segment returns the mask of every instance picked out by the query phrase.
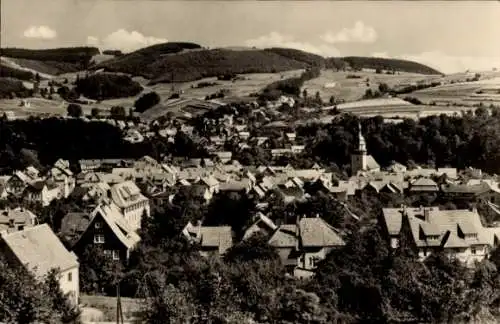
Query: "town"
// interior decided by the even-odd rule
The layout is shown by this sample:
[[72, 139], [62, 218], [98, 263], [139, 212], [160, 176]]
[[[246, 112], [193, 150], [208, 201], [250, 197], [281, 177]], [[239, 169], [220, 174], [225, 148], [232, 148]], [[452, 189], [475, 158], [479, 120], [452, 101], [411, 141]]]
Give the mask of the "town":
[[[498, 323], [500, 319], [500, 61], [495, 41], [493, 13], [500, 13], [495, 4], [463, 8], [460, 4], [351, 3], [246, 3], [121, 1], [41, 2], [29, 1], [2, 3], [2, 36], [0, 47], [0, 323], [69, 323], [73, 324], [136, 323], [315, 324], [338, 323]], [[462, 27], [473, 16], [482, 18]]]

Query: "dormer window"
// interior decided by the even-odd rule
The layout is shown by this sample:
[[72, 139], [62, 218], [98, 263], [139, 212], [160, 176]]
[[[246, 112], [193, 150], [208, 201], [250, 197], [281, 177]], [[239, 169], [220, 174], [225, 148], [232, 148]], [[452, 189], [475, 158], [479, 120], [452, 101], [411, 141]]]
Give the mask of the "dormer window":
[[439, 239], [439, 235], [429, 235], [425, 238], [427, 238], [427, 240], [432, 240], [430, 241], [437, 240]]

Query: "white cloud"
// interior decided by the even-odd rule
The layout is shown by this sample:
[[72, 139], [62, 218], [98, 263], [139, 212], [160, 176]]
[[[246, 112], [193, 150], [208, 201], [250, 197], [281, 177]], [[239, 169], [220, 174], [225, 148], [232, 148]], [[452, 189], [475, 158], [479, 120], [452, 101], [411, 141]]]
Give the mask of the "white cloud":
[[247, 40], [245, 43], [246, 46], [261, 48], [277, 47], [288, 48], [296, 49], [319, 55], [330, 57], [331, 56], [339, 56], [340, 54], [339, 50], [333, 46], [328, 44], [323, 44], [315, 45], [311, 43], [307, 42], [300, 42], [293, 39], [293, 37], [276, 32], [271, 32], [270, 34], [258, 37], [258, 38]]
[[92, 36], [87, 36], [87, 44], [95, 46], [100, 46], [105, 49], [113, 49], [120, 50], [124, 52], [128, 52], [133, 51], [138, 49], [156, 44], [162, 43], [166, 43], [167, 39], [150, 36], [146, 36], [139, 32], [135, 31], [130, 32], [124, 29], [120, 29], [108, 35], [101, 40], [96, 37]]
[[88, 36], [87, 39], [87, 45], [92, 46], [98, 46], [100, 43], [99, 39], [97, 37], [93, 36]]
[[57, 37], [57, 32], [49, 27], [45, 26], [41, 25], [43, 26], [31, 26], [27, 29], [25, 30], [23, 35], [27, 38], [48, 39], [53, 39]]
[[374, 43], [377, 39], [377, 32], [373, 27], [365, 25], [363, 21], [357, 21], [352, 28], [344, 28], [337, 32], [328, 32], [321, 36], [322, 40], [329, 44], [344, 43]]
[[[385, 53], [373, 53], [372, 56], [383, 57], [389, 57], [414, 61], [420, 63], [430, 66], [446, 74], [465, 72], [466, 70], [475, 71], [487, 71], [493, 68], [500, 68], [500, 57], [484, 57], [462, 56], [457, 56], [449, 55], [440, 51], [428, 51], [417, 54], [406, 54], [394, 56], [390, 56]], [[384, 54], [387, 56], [382, 56], [379, 54]]]
[[387, 52], [375, 52], [370, 56], [374, 57], [381, 58], [389, 58], [389, 56]]

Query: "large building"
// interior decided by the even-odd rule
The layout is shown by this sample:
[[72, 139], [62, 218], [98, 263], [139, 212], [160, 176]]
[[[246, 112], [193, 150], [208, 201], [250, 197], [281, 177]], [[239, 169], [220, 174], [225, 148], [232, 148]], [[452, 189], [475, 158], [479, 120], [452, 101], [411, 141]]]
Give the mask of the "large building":
[[141, 220], [143, 215], [150, 216], [150, 207], [148, 198], [145, 197], [135, 183], [131, 181], [125, 181], [111, 187], [110, 194], [112, 200], [120, 210], [125, 219], [134, 230], [139, 229], [141, 225]]
[[399, 208], [384, 208], [380, 221], [383, 229], [392, 248], [398, 248], [402, 232], [408, 234], [413, 247], [422, 261], [432, 253], [438, 251], [443, 251], [451, 257], [456, 258], [468, 266], [472, 266], [487, 257], [492, 248], [497, 245], [499, 228], [488, 228], [483, 226], [480, 216], [476, 210], [441, 210], [437, 207], [426, 207], [412, 208], [403, 206]]

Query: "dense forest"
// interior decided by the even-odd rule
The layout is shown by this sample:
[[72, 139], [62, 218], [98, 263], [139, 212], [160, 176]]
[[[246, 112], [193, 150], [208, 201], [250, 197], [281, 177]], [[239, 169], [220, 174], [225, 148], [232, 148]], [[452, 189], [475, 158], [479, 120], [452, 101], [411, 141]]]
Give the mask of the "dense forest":
[[76, 84], [75, 91], [89, 98], [97, 100], [103, 100], [127, 97], [132, 97], [138, 95], [142, 90], [142, 86], [138, 83], [130, 78], [130, 76], [105, 73], [99, 73], [77, 79]]
[[[497, 162], [500, 158], [500, 115], [496, 109], [490, 117], [486, 109], [480, 107], [474, 115], [472, 112], [463, 117], [454, 117], [443, 115], [423, 118], [418, 121], [406, 119], [401, 123], [384, 123], [383, 117], [377, 117], [361, 120], [363, 132], [367, 142], [368, 151], [382, 165], [388, 165], [393, 161], [410, 165], [414, 163], [438, 167], [450, 166], [459, 168], [472, 167], [480, 168], [489, 173], [500, 173], [500, 168]], [[357, 144], [358, 118], [350, 115], [342, 115], [327, 125], [313, 125], [301, 127], [297, 130], [300, 135], [306, 137], [308, 154], [312, 157], [318, 157], [327, 164], [334, 164], [345, 171], [348, 171], [351, 153]]]
[[34, 79], [34, 75], [32, 72], [20, 70], [18, 69], [12, 68], [3, 64], [0, 64], [0, 77], [6, 77], [15, 78], [19, 80], [28, 81], [30, 81]]
[[0, 55], [7, 57], [18, 58], [42, 61], [55, 61], [64, 62], [79, 63], [83, 60], [89, 60], [93, 56], [99, 54], [99, 49], [92, 47], [69, 47], [67, 48], [41, 49], [40, 50], [16, 48], [4, 48], [0, 49]]
[[343, 57], [342, 60], [346, 62], [353, 68], [357, 69], [361, 69], [365, 68], [379, 70], [396, 71], [403, 72], [416, 73], [430, 75], [438, 75], [442, 74], [442, 73], [432, 68], [422, 64], [415, 62], [405, 60], [384, 58], [366, 57], [356, 57]]
[[5, 98], [10, 99], [17, 97], [21, 97], [21, 98], [30, 96], [32, 93], [32, 91], [24, 87], [23, 83], [18, 80], [10, 78], [0, 77], [0, 100]]
[[264, 101], [272, 100], [276, 100], [282, 95], [287, 95], [297, 97], [301, 96], [301, 89], [304, 83], [309, 80], [319, 77], [320, 73], [320, 69], [315, 67], [307, 70], [298, 77], [294, 77], [277, 81], [270, 84], [263, 89], [259, 96], [259, 100]]
[[163, 155], [204, 157], [206, 153], [203, 149], [196, 146], [189, 137], [180, 132], [177, 135], [175, 144], [167, 143], [159, 136], [137, 144], [132, 144], [123, 140], [121, 131], [116, 127], [104, 122], [87, 122], [77, 119], [60, 119], [56, 118], [40, 119], [31, 118], [27, 120], [0, 121], [0, 169], [4, 172], [8, 172], [14, 169], [22, 169], [30, 165], [45, 167], [51, 165], [59, 158], [68, 159], [74, 166], [79, 159], [124, 158], [137, 158], [148, 155], [160, 160]]

